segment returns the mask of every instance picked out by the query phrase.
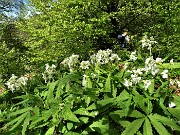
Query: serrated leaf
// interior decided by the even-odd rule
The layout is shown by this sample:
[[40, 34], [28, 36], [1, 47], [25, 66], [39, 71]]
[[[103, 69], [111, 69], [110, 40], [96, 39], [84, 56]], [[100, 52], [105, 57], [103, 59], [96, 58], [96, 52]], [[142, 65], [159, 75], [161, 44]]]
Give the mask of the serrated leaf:
[[53, 93], [56, 86], [58, 82], [59, 81], [56, 81], [51, 83], [50, 82], [48, 91], [47, 96], [47, 101], [46, 99], [47, 103], [49, 103], [52, 98], [54, 98], [54, 97]]
[[110, 117], [117, 123], [123, 126], [124, 127], [128, 126], [130, 123], [127, 119], [123, 118], [125, 116], [124, 113], [125, 115], [124, 110], [120, 110], [110, 113]]
[[134, 135], [142, 125], [142, 124], [144, 120], [144, 118], [142, 118], [140, 119], [134, 120], [133, 122], [128, 125], [129, 126], [125, 128], [125, 129], [121, 135]]
[[128, 114], [128, 117], [141, 118], [145, 116], [140, 112], [136, 110], [134, 110]]
[[[15, 128], [24, 120], [28, 113], [29, 112], [27, 112], [23, 114], [18, 117], [5, 125], [4, 128], [6, 128], [8, 126], [12, 125], [14, 126], [10, 128], [9, 131], [11, 131]], [[13, 125], [14, 123], [15, 125]], [[16, 123], [17, 124], [15, 124], [15, 123]]]
[[111, 103], [114, 103], [115, 99], [116, 98], [108, 98], [110, 99], [101, 100], [97, 102], [97, 108], [101, 108]]
[[66, 108], [63, 114], [63, 116], [65, 120], [69, 120], [75, 122], [81, 122], [79, 120], [73, 112], [68, 108]]
[[180, 120], [180, 108], [168, 108], [168, 111], [175, 117], [179, 120]]
[[13, 112], [8, 115], [9, 117], [20, 114], [26, 112], [30, 112], [28, 111], [32, 110], [32, 107], [28, 107], [23, 109], [18, 110], [15, 112]]
[[22, 131], [22, 135], [25, 135], [26, 129], [27, 131], [27, 126], [28, 126], [31, 119], [30, 118], [31, 114], [30, 116], [30, 113], [28, 113], [24, 121]]
[[143, 135], [153, 135], [152, 130], [151, 124], [148, 118], [145, 118], [145, 121], [143, 127]]
[[175, 123], [177, 122], [173, 120], [163, 116], [156, 114], [155, 115], [154, 113], [153, 118], [157, 119], [157, 120], [165, 125], [167, 125], [172, 128], [176, 130], [180, 131], [180, 126]]
[[171, 135], [166, 129], [159, 121], [158, 123], [158, 119], [157, 121], [153, 116], [154, 115], [150, 115], [150, 117], [149, 115], [150, 121], [153, 126], [157, 131], [160, 135]]

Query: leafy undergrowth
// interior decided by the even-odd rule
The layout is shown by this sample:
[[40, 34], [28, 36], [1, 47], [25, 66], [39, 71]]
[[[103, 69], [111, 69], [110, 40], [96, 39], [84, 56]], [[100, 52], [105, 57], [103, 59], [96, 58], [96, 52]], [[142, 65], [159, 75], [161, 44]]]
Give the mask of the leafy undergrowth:
[[4, 94], [0, 98], [5, 100], [10, 94], [14, 95], [9, 98], [9, 102], [5, 102], [1, 105], [0, 116], [0, 126], [4, 126], [0, 129], [1, 135], [16, 135], [20, 134], [25, 135], [55, 135], [59, 134], [70, 135], [89, 135], [93, 134], [102, 135], [116, 134], [127, 135], [155, 135], [153, 134], [167, 135], [178, 134], [180, 131], [180, 97], [177, 90], [180, 88], [180, 80], [170, 72], [180, 68], [180, 64], [171, 62], [169, 63], [163, 63], [163, 59], [159, 58], [154, 59], [150, 56], [146, 58], [142, 56], [140, 52], [135, 51], [130, 54], [129, 59], [122, 62], [118, 55], [113, 53], [112, 50], [100, 50], [86, 61], [79, 61], [79, 55], [72, 55], [61, 62], [59, 71], [55, 64], [50, 65], [46, 63], [45, 70], [42, 74], [44, 80], [38, 75], [25, 75], [18, 78], [17, 76], [13, 75], [1, 88], [1, 92], [6, 90], [4, 86], [7, 86], [10, 91]]

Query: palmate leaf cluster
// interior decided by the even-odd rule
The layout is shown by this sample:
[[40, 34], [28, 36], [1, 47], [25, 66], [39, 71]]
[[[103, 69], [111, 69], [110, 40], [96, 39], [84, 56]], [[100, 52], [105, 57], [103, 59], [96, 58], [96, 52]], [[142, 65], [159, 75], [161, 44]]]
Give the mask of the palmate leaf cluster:
[[[3, 128], [1, 128], [1, 134], [24, 134], [42, 134], [49, 135], [58, 134], [73, 135], [85, 134], [83, 135], [92, 134], [103, 134], [101, 135], [118, 134], [127, 135], [141, 134], [146, 135], [161, 134], [169, 135], [174, 133], [178, 134], [180, 130], [180, 126], [179, 121], [180, 117], [179, 113], [180, 109], [180, 97], [172, 93], [175, 91], [169, 89], [169, 80], [161, 78], [160, 74], [157, 75], [149, 88], [145, 90], [141, 83], [129, 88], [125, 87], [124, 82], [124, 78], [130, 77], [130, 73], [124, 68], [118, 66], [122, 62], [115, 61], [102, 65], [96, 65], [92, 66], [88, 69], [84, 70], [78, 67], [70, 72], [65, 68], [60, 70], [60, 74], [55, 77], [57, 78], [45, 85], [38, 85], [30, 91], [16, 97], [14, 97], [18, 102], [12, 106], [10, 111], [4, 110], [1, 111], [0, 120], [3, 124]], [[139, 59], [134, 63], [129, 62], [129, 69], [138, 65]], [[85, 85], [81, 85], [84, 78], [83, 74], [86, 74], [86, 81]], [[172, 108], [168, 106], [172, 101], [176, 106]], [[158, 88], [154, 86], [158, 84]], [[149, 75], [145, 78], [150, 78]]]

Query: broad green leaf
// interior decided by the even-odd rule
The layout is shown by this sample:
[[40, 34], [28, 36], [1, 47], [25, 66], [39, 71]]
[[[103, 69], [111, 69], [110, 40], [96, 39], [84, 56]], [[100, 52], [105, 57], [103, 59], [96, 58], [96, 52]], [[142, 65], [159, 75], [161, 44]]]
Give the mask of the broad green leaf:
[[72, 113], [75, 113], [73, 114], [86, 115], [86, 112], [88, 112], [88, 110], [84, 108], [80, 108]]
[[113, 98], [115, 98], [117, 94], [117, 89], [113, 83], [112, 86], [112, 92]]
[[150, 94], [152, 94], [154, 91], [154, 79], [151, 79], [151, 84], [148, 88]]
[[71, 122], [67, 122], [67, 129], [70, 130], [73, 128], [73, 123]]
[[53, 135], [55, 127], [56, 126], [53, 126], [49, 128], [45, 134], [46, 135]]
[[179, 120], [180, 120], [180, 108], [168, 108], [168, 111], [175, 117]]
[[148, 118], [145, 118], [145, 119], [143, 127], [143, 135], [153, 135], [152, 130], [151, 123], [150, 123]]
[[125, 129], [122, 133], [122, 135], [134, 135], [142, 125], [142, 124], [144, 120], [144, 118], [140, 118], [140, 119], [135, 120], [126, 127]]
[[107, 79], [106, 80], [103, 92], [111, 92], [111, 74], [109, 74]]
[[168, 69], [179, 69], [180, 67], [180, 63], [178, 62], [174, 62], [173, 66], [171, 63], [163, 63], [163, 64], [158, 66], [159, 68]]
[[156, 114], [155, 115], [154, 113], [153, 118], [157, 119], [157, 120], [165, 125], [167, 125], [172, 128], [176, 130], [180, 131], [180, 126], [175, 123], [177, 122], [173, 120], [163, 116]]
[[80, 122], [76, 116], [70, 109], [71, 108], [67, 108], [67, 106], [63, 113], [63, 116], [65, 120], [69, 120], [75, 122]]
[[85, 80], [87, 80], [86, 87], [88, 88], [92, 88], [92, 84], [93, 85], [90, 77], [86, 77], [88, 78]]
[[97, 102], [97, 108], [101, 108], [109, 104], [114, 103], [115, 99], [116, 98], [108, 98], [110, 99], [101, 100]]
[[123, 118], [125, 117], [124, 113], [125, 115], [124, 110], [120, 110], [110, 113], [110, 117], [117, 123], [123, 126], [124, 127], [128, 126], [130, 123], [127, 119]]
[[49, 102], [53, 97], [54, 99], [54, 97], [53, 93], [56, 86], [58, 82], [58, 81], [54, 82], [53, 82], [49, 84], [49, 87], [47, 97], [47, 103], [49, 103]]
[[134, 110], [128, 114], [128, 117], [141, 118], [145, 116], [140, 112], [136, 110]]
[[125, 90], [123, 90], [117, 98], [117, 102], [122, 102], [123, 101], [131, 98], [131, 95]]
[[89, 117], [81, 117], [78, 119], [84, 123], [88, 123], [89, 121]]
[[157, 122], [159, 121], [155, 118], [153, 117], [155, 116], [151, 115], [149, 116], [150, 120], [150, 121], [153, 126], [157, 131], [160, 135], [171, 135], [166, 129], [160, 122]]
[[115, 128], [114, 130], [110, 127], [110, 123], [108, 119], [104, 118], [101, 119], [96, 121], [95, 121], [84, 131], [88, 131], [88, 133], [93, 132], [95, 131], [100, 133], [101, 134], [105, 135], [112, 134], [116, 134]]

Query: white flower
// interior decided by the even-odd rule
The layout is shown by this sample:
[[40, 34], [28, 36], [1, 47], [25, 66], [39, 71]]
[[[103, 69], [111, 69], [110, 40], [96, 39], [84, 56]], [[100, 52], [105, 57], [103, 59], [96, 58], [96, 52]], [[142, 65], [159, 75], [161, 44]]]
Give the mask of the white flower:
[[173, 59], [171, 59], [170, 62], [170, 64], [174, 65]]
[[149, 40], [146, 34], [142, 39], [141, 41], [142, 43], [142, 48], [147, 47], [149, 51], [150, 50], [152, 49], [152, 45], [158, 42], [154, 41], [154, 38], [152, 37], [151, 36]]
[[167, 79], [168, 77], [168, 73], [167, 75], [168, 71], [169, 70], [165, 70], [160, 74], [162, 74], [162, 78]]
[[170, 86], [171, 86], [175, 84], [176, 82], [176, 81], [172, 79], [171, 78], [169, 82]]
[[179, 89], [180, 87], [180, 81], [177, 80], [176, 82], [178, 87]]
[[131, 82], [126, 79], [125, 80], [123, 84], [128, 88], [131, 86], [132, 86], [132, 82]]
[[153, 68], [151, 72], [151, 73], [153, 76], [157, 74], [159, 71], [159, 69], [155, 68]]
[[163, 62], [162, 58], [156, 58], [156, 63], [162, 63]]
[[21, 85], [26, 85], [26, 83], [28, 79], [29, 78], [23, 76], [21, 77], [17, 80], [17, 84], [18, 83]]
[[98, 77], [98, 75], [93, 73], [91, 73], [91, 76], [94, 78]]
[[89, 61], [82, 61], [80, 64], [80, 68], [85, 69], [89, 69], [90, 63]]
[[111, 54], [111, 57], [109, 58], [111, 61], [118, 60], [119, 62], [120, 59], [118, 55], [116, 54]]
[[79, 55], [75, 55], [73, 54], [69, 57], [64, 59], [64, 60], [60, 63], [66, 67], [67, 67], [71, 70], [69, 71], [73, 71], [74, 67], [78, 64], [76, 63], [79, 63], [79, 59], [78, 61]]
[[131, 74], [132, 82], [135, 84], [139, 83], [141, 81], [141, 77], [137, 77], [139, 76], [136, 74]]
[[135, 51], [133, 52], [132, 52], [130, 56], [130, 60], [136, 61], [135, 60], [137, 59], [136, 55], [136, 51]]
[[113, 51], [108, 49], [106, 50], [99, 50], [97, 54], [92, 55], [90, 58], [91, 63], [94, 65], [99, 64], [99, 65], [106, 64], [112, 59], [115, 59], [113, 58], [118, 56], [112, 55], [112, 57], [110, 57], [112, 52]]
[[144, 86], [146, 90], [147, 90], [150, 85], [151, 85], [151, 81], [149, 80], [145, 80], [144, 82]]
[[139, 68], [135, 70], [131, 70], [133, 71], [133, 73], [141, 75], [142, 73], [142, 69]]
[[176, 106], [176, 104], [172, 102], [169, 104], [170, 109], [171, 108], [172, 108]]
[[87, 75], [83, 74], [85, 75], [83, 75], [82, 86], [85, 86], [87, 83]]
[[127, 69], [128, 65], [127, 61], [124, 66], [124, 69]]

